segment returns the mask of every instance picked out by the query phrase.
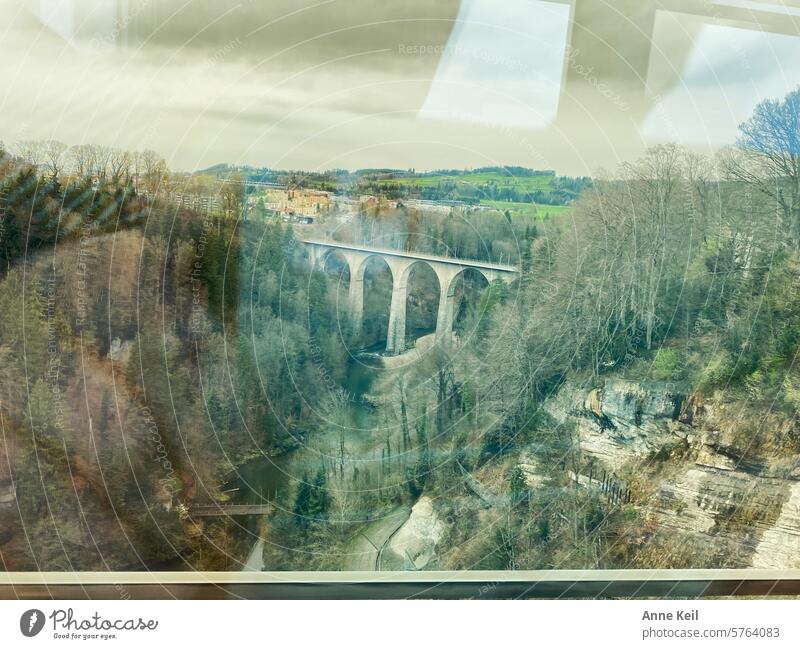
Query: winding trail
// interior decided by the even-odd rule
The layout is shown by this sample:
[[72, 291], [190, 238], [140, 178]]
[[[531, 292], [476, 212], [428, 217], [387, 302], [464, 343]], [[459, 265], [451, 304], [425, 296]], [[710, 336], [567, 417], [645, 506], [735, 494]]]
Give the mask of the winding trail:
[[370, 524], [358, 534], [353, 543], [352, 550], [346, 562], [345, 570], [358, 571], [373, 571], [380, 570], [380, 558], [383, 550], [393, 536], [408, 519], [411, 512], [410, 508], [402, 505], [380, 519]]

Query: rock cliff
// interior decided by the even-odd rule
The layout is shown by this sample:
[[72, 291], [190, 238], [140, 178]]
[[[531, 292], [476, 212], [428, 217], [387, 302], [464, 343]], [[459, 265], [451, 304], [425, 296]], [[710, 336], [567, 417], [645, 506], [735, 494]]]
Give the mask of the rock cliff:
[[381, 556], [381, 564], [383, 568], [412, 570], [435, 569], [437, 565], [436, 545], [444, 534], [445, 527], [434, 511], [432, 499], [424, 495], [415, 504], [408, 519], [391, 538]]
[[567, 384], [545, 407], [556, 423], [573, 425], [582, 452], [612, 473], [634, 465], [646, 468], [652, 462], [664, 462], [665, 469], [655, 473], [654, 483], [634, 500], [634, 506], [643, 510], [660, 530], [675, 530], [697, 538], [702, 548], [729, 567], [800, 568], [800, 491], [798, 455], [769, 453], [771, 440], [785, 435], [787, 423], [778, 417], [762, 417], [749, 405], [688, 395], [670, 383], [640, 383], [623, 380], [608, 380], [601, 387], [585, 388]]
[[600, 459], [611, 469], [619, 468], [628, 460], [661, 450], [665, 445], [674, 445], [688, 434], [686, 426], [678, 420], [685, 396], [671, 384], [643, 384], [622, 380], [608, 380], [602, 387], [587, 389], [567, 384], [559, 391], [558, 395], [547, 403], [546, 410], [556, 421], [574, 423], [580, 439], [582, 449], [587, 453]]

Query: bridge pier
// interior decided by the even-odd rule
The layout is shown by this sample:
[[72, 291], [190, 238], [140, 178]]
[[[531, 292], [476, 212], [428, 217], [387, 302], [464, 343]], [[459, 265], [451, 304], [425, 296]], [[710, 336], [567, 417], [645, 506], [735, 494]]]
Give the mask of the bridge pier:
[[406, 313], [408, 280], [414, 261], [404, 258], [388, 258], [386, 259], [392, 274], [393, 282], [387, 338], [386, 352], [391, 355], [397, 355], [403, 353], [406, 348]]
[[437, 269], [437, 277], [439, 282], [440, 292], [435, 337], [438, 342], [451, 342], [455, 313], [455, 278], [465, 269], [458, 267], [442, 268]]
[[438, 310], [435, 335], [437, 342], [450, 342], [453, 328], [455, 307], [455, 294], [445, 289], [440, 290], [439, 306]]
[[360, 334], [363, 320], [364, 290], [364, 275], [366, 262], [368, 255], [353, 251], [340, 251], [348, 265], [350, 277], [348, 292], [348, 297], [350, 317], [353, 328], [356, 335]]
[[405, 352], [406, 303], [407, 293], [407, 287], [393, 287], [388, 328], [386, 352], [391, 355], [397, 355]]
[[483, 275], [490, 284], [497, 278], [511, 283], [518, 272], [516, 267], [469, 260], [446, 258], [423, 254], [324, 241], [302, 241], [309, 249], [309, 257], [313, 266], [324, 265], [326, 255], [334, 249], [344, 258], [350, 270], [350, 283], [348, 291], [349, 310], [355, 332], [360, 332], [363, 324], [364, 296], [364, 276], [368, 260], [375, 255], [387, 262], [392, 276], [392, 291], [386, 349], [388, 355], [402, 354], [406, 349], [406, 314], [409, 276], [415, 263], [426, 263], [435, 273], [439, 282], [439, 301], [435, 334], [437, 341], [447, 342], [451, 338], [455, 315], [455, 279], [466, 269], [473, 268]]
[[357, 278], [352, 271], [353, 265], [351, 265], [351, 271], [349, 291], [349, 304], [351, 312], [351, 317], [354, 333], [358, 336], [361, 331], [363, 320], [364, 290], [363, 270]]

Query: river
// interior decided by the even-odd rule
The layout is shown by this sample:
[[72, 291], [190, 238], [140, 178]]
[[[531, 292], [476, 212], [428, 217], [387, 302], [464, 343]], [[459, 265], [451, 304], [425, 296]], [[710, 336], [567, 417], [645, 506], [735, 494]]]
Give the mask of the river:
[[[288, 493], [294, 490], [293, 484], [305, 475], [312, 476], [322, 462], [329, 465], [338, 463], [341, 453], [341, 426], [331, 425], [305, 440], [304, 444], [285, 454], [277, 457], [262, 457], [251, 461], [239, 468], [238, 476], [228, 487], [236, 490], [234, 498], [240, 503], [258, 503], [264, 501], [281, 502], [286, 506]], [[357, 357], [351, 357], [343, 387], [349, 396], [346, 416], [348, 423], [344, 434], [345, 456], [350, 461], [369, 461], [373, 456], [377, 462], [383, 441], [375, 435], [374, 409], [364, 398], [382, 369], [377, 354], [383, 347], [384, 343], [366, 350]], [[244, 570], [263, 570], [262, 556], [264, 543], [259, 521], [252, 521], [249, 530], [256, 540], [244, 566]]]

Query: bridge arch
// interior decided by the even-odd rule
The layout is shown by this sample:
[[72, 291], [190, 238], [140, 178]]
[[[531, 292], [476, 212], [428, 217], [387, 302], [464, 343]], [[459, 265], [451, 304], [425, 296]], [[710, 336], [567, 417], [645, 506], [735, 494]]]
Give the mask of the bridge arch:
[[[389, 350], [399, 354], [404, 350], [407, 342], [421, 324], [423, 329], [435, 330], [441, 291], [442, 278], [434, 265], [425, 260], [411, 260], [402, 268], [396, 291], [400, 294], [397, 302], [394, 306], [400, 311], [395, 317], [397, 321], [397, 338], [394, 349]], [[434, 301], [432, 313], [425, 314], [425, 301], [431, 302], [431, 295]]]
[[[389, 338], [391, 322], [391, 306], [397, 283], [397, 276], [388, 258], [378, 254], [368, 254], [354, 260], [351, 264], [350, 293], [350, 303], [353, 316], [354, 326], [357, 332], [365, 334], [372, 342]], [[365, 313], [371, 316], [365, 324]]]
[[[364, 277], [368, 264], [373, 263], [374, 265], [376, 258], [386, 263], [386, 264], [392, 272], [391, 264], [381, 255], [377, 253], [372, 253], [363, 255], [359, 258], [355, 259], [353, 266], [351, 269], [351, 276], [356, 282], [360, 281], [363, 282]], [[394, 280], [394, 273], [392, 273], [393, 277]]]
[[[412, 275], [424, 268], [432, 271], [438, 282], [438, 302], [436, 320], [436, 339], [446, 339], [450, 337], [458, 314], [456, 300], [458, 296], [459, 280], [467, 271], [483, 278], [489, 287], [497, 278], [507, 282], [512, 282], [518, 273], [517, 267], [486, 262], [442, 257], [420, 253], [376, 248], [354, 244], [328, 241], [302, 241], [309, 249], [311, 262], [315, 266], [321, 263], [324, 271], [331, 250], [336, 249], [346, 261], [349, 271], [348, 299], [356, 331], [363, 331], [365, 294], [369, 294], [371, 301], [381, 297], [380, 293], [386, 292], [382, 299], [389, 302], [386, 344], [387, 354], [399, 354], [405, 350], [407, 321], [406, 317], [409, 285]], [[367, 287], [368, 280], [367, 270], [377, 265], [388, 269], [388, 276], [382, 281]]]
[[[443, 292], [443, 298], [449, 302], [445, 315], [441, 324], [440, 337], [446, 337], [452, 335], [453, 331], [464, 317], [468, 317], [466, 312], [462, 313], [462, 309], [470, 309], [470, 300], [474, 300], [491, 287], [492, 279], [490, 274], [479, 268], [464, 267], [451, 277], [445, 295]], [[476, 288], [476, 284], [482, 284], [480, 288]], [[476, 306], [473, 301], [472, 307]], [[468, 298], [468, 293], [472, 294]]]
[[341, 322], [343, 317], [349, 320], [353, 317], [351, 305], [352, 299], [350, 289], [352, 282], [351, 276], [352, 270], [351, 261], [343, 251], [336, 249], [329, 249], [321, 253], [316, 261], [317, 270], [323, 272], [335, 284], [332, 288], [336, 299], [337, 321]]
[[321, 254], [318, 264], [319, 269], [328, 274], [336, 276], [340, 282], [345, 282], [344, 287], [349, 288], [352, 270], [350, 261], [341, 250], [331, 249]]

